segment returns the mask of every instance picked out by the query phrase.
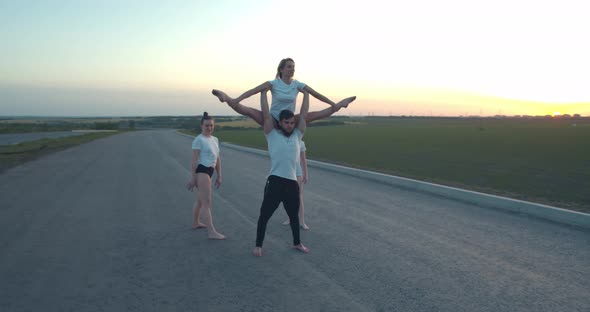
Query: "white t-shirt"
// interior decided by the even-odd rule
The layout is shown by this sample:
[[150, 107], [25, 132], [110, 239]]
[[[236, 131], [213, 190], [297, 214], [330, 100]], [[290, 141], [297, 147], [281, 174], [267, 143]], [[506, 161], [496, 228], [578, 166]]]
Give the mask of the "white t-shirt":
[[303, 139], [300, 143], [300, 160], [297, 166], [296, 171], [296, 176], [299, 177], [303, 176], [301, 158], [301, 153], [306, 151], [306, 147], [304, 142]]
[[268, 149], [271, 160], [271, 166], [270, 175], [273, 175], [296, 181], [296, 168], [299, 162], [301, 148], [300, 144], [302, 136], [301, 132], [296, 127], [290, 137], [286, 137], [280, 130], [272, 129], [269, 133], [265, 135], [268, 145]]
[[284, 81], [279, 78], [276, 79], [269, 81], [272, 86], [271, 95], [272, 93], [272, 102], [270, 108], [270, 112], [273, 117], [277, 120], [279, 120], [279, 115], [281, 111], [286, 109], [292, 111], [290, 112], [295, 112], [297, 95], [305, 86], [305, 84], [293, 79], [290, 84], [286, 84]]
[[207, 137], [202, 134], [199, 134], [192, 143], [192, 150], [200, 150], [200, 154], [199, 158], [198, 163], [206, 167], [214, 167], [220, 152], [218, 140], [216, 137], [212, 136]]

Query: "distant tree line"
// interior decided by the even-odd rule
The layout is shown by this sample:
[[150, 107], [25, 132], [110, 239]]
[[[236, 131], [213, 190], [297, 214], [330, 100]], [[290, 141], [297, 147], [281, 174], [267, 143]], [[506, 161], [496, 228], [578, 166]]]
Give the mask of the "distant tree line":
[[94, 125], [94, 130], [119, 130], [119, 123], [111, 122], [95, 122]]
[[52, 123], [33, 122], [29, 123], [0, 123], [0, 133], [6, 134], [7, 133], [18, 133], [41, 132], [63, 131], [80, 130], [85, 130], [94, 129], [94, 124], [86, 123]]
[[[162, 128], [171, 129], [184, 129], [199, 132], [201, 116], [156, 116], [154, 117], [134, 117], [102, 118], [65, 118], [61, 119], [49, 118], [28, 119], [17, 122], [10, 122], [11, 118], [3, 119], [0, 123], [0, 134], [17, 133], [59, 131], [84, 130], [113, 130], [156, 129]], [[549, 119], [555, 122], [564, 122], [577, 120], [581, 121], [590, 120], [590, 117], [584, 117], [577, 114], [571, 116], [567, 115], [557, 116], [503, 116], [483, 117], [475, 116], [457, 117], [394, 116], [333, 116], [327, 119], [313, 122], [309, 124], [310, 127], [337, 126], [353, 122], [403, 120], [410, 121], [414, 119], [458, 120], [473, 119], [481, 120], [496, 119], [517, 119], [544, 122]], [[239, 126], [222, 126], [218, 123], [233, 121], [246, 118], [233, 116], [216, 116], [217, 131], [246, 129]]]
[[119, 130], [119, 122], [57, 122], [53, 121], [49, 122], [44, 122], [36, 121], [38, 122], [20, 123], [0, 123], [0, 134], [17, 133], [46, 132], [71, 131], [74, 130]]

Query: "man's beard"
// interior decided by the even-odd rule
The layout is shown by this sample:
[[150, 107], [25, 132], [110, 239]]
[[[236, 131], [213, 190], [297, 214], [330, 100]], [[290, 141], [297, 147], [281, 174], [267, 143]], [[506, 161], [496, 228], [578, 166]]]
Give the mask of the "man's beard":
[[279, 124], [279, 128], [283, 134], [284, 135], [287, 137], [290, 137], [293, 133], [293, 131], [289, 132], [288, 132], [280, 125]]

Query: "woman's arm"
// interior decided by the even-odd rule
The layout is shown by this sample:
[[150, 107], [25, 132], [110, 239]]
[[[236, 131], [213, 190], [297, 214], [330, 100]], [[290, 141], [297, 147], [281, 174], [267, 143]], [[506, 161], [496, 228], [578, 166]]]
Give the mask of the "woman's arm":
[[[243, 100], [255, 94], [259, 93], [264, 90], [269, 89], [272, 87], [271, 83], [267, 81], [252, 89], [245, 92], [237, 98], [229, 100], [231, 102], [238, 103]], [[229, 103], [232, 104], [234, 103]]]
[[330, 106], [335, 106], [336, 104], [331, 100], [319, 93], [307, 85], [302, 89], [305, 91], [306, 91], [314, 97], [319, 100], [326, 103], [332, 105]]
[[192, 154], [191, 165], [191, 177], [187, 183], [187, 187], [191, 192], [195, 186], [196, 187], [197, 187], [197, 183], [196, 170], [197, 162], [200, 156], [200, 150], [196, 149], [197, 150], [193, 150]]
[[217, 188], [219, 188], [222, 182], [221, 162], [221, 160], [220, 156], [218, 156], [215, 167], [215, 169], [217, 173], [216, 177], [215, 186]]
[[192, 152], [191, 168], [191, 172], [193, 177], [196, 177], [196, 169], [198, 165], [198, 161], [200, 156], [200, 150], [198, 149], [193, 149]]

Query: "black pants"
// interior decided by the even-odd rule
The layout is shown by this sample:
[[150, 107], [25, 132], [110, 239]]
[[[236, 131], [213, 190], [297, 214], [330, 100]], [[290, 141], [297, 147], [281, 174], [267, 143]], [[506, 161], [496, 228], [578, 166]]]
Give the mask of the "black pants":
[[290, 225], [293, 237], [293, 245], [300, 245], [299, 221], [298, 214], [300, 202], [299, 191], [299, 186], [297, 181], [291, 180], [276, 176], [270, 175], [267, 180], [264, 192], [264, 197], [257, 226], [256, 246], [261, 248], [264, 239], [267, 223], [280, 204], [282, 202], [290, 221]]

